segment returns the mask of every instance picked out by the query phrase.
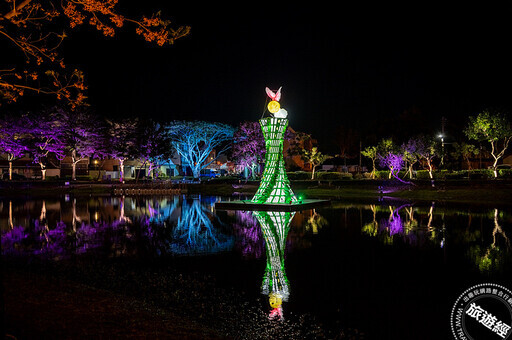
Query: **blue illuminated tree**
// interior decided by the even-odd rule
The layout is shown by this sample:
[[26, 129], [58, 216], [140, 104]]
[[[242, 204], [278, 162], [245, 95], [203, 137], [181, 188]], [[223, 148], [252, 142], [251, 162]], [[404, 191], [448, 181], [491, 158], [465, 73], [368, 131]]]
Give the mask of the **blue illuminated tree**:
[[[217, 159], [220, 155], [224, 153], [231, 147], [231, 143], [235, 130], [232, 126], [220, 123], [201, 121], [174, 121], [166, 127], [167, 134], [171, 139], [172, 144], [184, 162], [190, 166], [193, 174], [194, 178], [198, 179], [200, 175], [200, 171], [205, 168]], [[210, 155], [215, 149], [215, 156]]]

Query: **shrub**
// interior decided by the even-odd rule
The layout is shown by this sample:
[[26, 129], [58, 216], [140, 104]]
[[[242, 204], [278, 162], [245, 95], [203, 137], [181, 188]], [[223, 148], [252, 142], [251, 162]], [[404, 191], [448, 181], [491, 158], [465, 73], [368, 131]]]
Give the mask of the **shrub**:
[[351, 173], [347, 173], [343, 172], [344, 173], [338, 172], [320, 172], [315, 175], [316, 180], [339, 180], [352, 179], [353, 175]]
[[417, 171], [416, 172], [416, 179], [421, 180], [430, 180], [429, 170], [419, 170]]
[[498, 172], [499, 177], [512, 178], [512, 169], [499, 169]]
[[378, 170], [376, 171], [375, 172], [375, 178], [378, 179], [388, 179], [390, 171], [388, 170]]
[[494, 176], [493, 170], [489, 169], [475, 169], [477, 170], [472, 170], [470, 173], [470, 178], [473, 179], [484, 179], [493, 178]]
[[311, 173], [302, 171], [298, 171], [294, 172], [287, 172], [287, 175], [290, 180], [306, 180], [311, 179]]

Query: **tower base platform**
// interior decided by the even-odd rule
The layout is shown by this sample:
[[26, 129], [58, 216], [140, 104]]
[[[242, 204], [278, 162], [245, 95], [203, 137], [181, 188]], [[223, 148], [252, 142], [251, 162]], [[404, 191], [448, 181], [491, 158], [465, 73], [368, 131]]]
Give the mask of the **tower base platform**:
[[284, 204], [282, 203], [254, 203], [249, 200], [226, 201], [216, 202], [215, 205], [215, 209], [220, 210], [235, 210], [258, 211], [286, 211], [284, 212], [299, 211], [306, 210], [322, 206], [330, 205], [330, 200], [314, 199], [306, 199], [299, 203]]

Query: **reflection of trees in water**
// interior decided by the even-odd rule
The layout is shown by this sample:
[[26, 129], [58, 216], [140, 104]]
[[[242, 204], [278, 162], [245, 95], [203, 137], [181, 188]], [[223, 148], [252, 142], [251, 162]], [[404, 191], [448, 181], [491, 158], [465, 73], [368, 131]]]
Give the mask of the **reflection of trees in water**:
[[[179, 201], [178, 197], [164, 204], [155, 203], [155, 201], [147, 202], [145, 210], [148, 214], [128, 218], [125, 214], [125, 200], [123, 196], [119, 201], [120, 213], [118, 217], [113, 220], [101, 220], [89, 222], [89, 218], [82, 219], [78, 213], [76, 199], [71, 200], [68, 223], [59, 220], [50, 226], [46, 217], [46, 203], [43, 199], [40, 213], [30, 220], [29, 225], [19, 225], [2, 232], [2, 254], [10, 254], [27, 255], [36, 254], [43, 255], [56, 259], [73, 254], [80, 254], [96, 249], [112, 256], [128, 255], [142, 252], [153, 255], [160, 255], [168, 253], [191, 254], [207, 252], [216, 252], [230, 249], [233, 245], [233, 238], [222, 231], [222, 224], [212, 212], [213, 201], [196, 199]], [[179, 209], [178, 216], [170, 216]], [[181, 202], [181, 209], [177, 208]]]
[[322, 228], [323, 227], [329, 224], [327, 220], [314, 209], [312, 209], [312, 213], [311, 214], [307, 220], [305, 227], [306, 231], [310, 231], [314, 234], [317, 234]]
[[235, 211], [235, 220], [233, 224], [233, 228], [237, 241], [235, 244], [235, 249], [241, 253], [245, 258], [260, 258], [264, 252], [264, 244], [262, 241], [262, 232], [255, 215], [250, 211]]
[[[481, 272], [488, 272], [505, 269], [506, 263], [510, 262], [511, 249], [510, 240], [500, 223], [500, 216], [505, 215], [496, 209], [486, 211], [456, 210], [451, 210], [444, 208], [436, 208], [434, 201], [429, 207], [416, 207], [411, 205], [399, 206], [384, 206], [370, 205], [366, 208], [372, 212], [370, 220], [362, 226], [362, 233], [379, 239], [386, 244], [393, 244], [399, 241], [413, 246], [428, 247], [432, 246], [444, 248], [447, 244], [451, 247], [461, 248]], [[480, 220], [480, 227], [475, 226]]]
[[[224, 251], [231, 249], [234, 241], [232, 237], [221, 232], [219, 228], [222, 224], [217, 216], [213, 214], [211, 210], [201, 203], [200, 199], [194, 199], [190, 201], [183, 200], [181, 208], [181, 215], [173, 231], [173, 241], [171, 245], [173, 253], [184, 254], [217, 252]], [[213, 222], [216, 222], [218, 226], [214, 226]]]
[[498, 209], [494, 209], [493, 221], [494, 225], [492, 232], [492, 241], [490, 245], [486, 247], [478, 244], [471, 246], [469, 250], [470, 257], [474, 260], [480, 271], [486, 273], [499, 270], [508, 264], [505, 262], [510, 259], [511, 247], [510, 240], [502, 228], [499, 223], [499, 213]]

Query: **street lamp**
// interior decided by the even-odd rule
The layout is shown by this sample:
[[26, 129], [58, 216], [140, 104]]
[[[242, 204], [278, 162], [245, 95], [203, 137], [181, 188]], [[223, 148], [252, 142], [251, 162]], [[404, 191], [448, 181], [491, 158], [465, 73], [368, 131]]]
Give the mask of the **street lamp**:
[[443, 165], [444, 159], [444, 136], [443, 134], [439, 134], [438, 136], [441, 140], [441, 144], [442, 148], [441, 153], [441, 160], [440, 165]]

